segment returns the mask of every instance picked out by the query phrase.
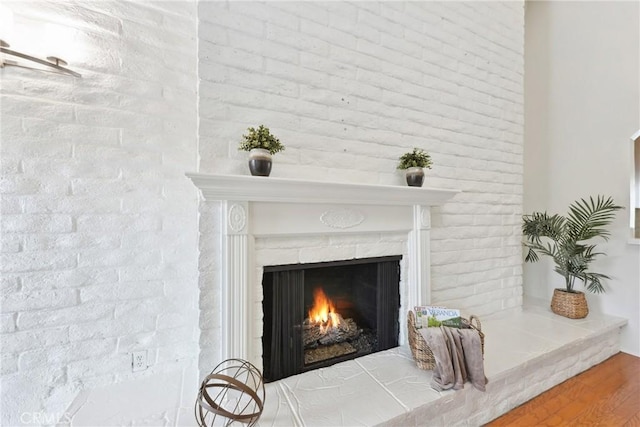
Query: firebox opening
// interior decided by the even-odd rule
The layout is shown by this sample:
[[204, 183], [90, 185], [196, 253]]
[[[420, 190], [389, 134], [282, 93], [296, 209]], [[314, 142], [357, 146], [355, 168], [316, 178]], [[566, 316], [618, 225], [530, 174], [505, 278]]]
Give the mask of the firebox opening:
[[263, 279], [263, 310], [264, 316], [263, 351], [264, 373], [266, 381], [272, 381], [302, 372], [394, 347], [398, 345], [399, 281], [399, 262], [402, 256], [394, 256], [320, 263], [265, 267]]

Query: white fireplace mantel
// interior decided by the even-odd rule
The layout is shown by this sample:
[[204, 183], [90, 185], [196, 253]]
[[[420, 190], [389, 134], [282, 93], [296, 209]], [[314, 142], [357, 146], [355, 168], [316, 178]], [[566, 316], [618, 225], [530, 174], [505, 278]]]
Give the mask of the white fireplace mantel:
[[201, 191], [206, 200], [260, 201], [267, 202], [302, 203], [320, 203], [362, 205], [397, 205], [410, 206], [414, 205], [429, 206], [441, 205], [460, 191], [418, 187], [345, 183], [296, 180], [283, 178], [225, 175], [215, 175], [188, 173], [186, 174]]
[[251, 360], [253, 338], [249, 330], [249, 303], [254, 280], [253, 246], [255, 237], [321, 235], [352, 233], [357, 234], [395, 232], [407, 233], [407, 298], [401, 303], [405, 307], [430, 303], [430, 249], [431, 207], [443, 204], [460, 191], [415, 187], [310, 181], [281, 178], [187, 173], [187, 175], [201, 191], [205, 201], [223, 201], [223, 211], [221, 217], [222, 251], [220, 255], [222, 299], [222, 358], [236, 357]]

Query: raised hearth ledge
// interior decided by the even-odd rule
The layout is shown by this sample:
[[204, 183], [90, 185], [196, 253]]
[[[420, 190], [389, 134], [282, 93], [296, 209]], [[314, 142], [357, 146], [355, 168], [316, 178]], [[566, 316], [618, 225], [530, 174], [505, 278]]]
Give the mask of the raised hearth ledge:
[[418, 369], [407, 347], [403, 346], [283, 379], [266, 385], [267, 394], [263, 413], [258, 422], [258, 427], [379, 426], [478, 426], [492, 420], [541, 393], [617, 353], [620, 348], [619, 330], [627, 323], [626, 319], [594, 313], [582, 320], [573, 320], [555, 315], [549, 310], [547, 301], [528, 300], [521, 311], [504, 312], [482, 319], [482, 328], [485, 333], [485, 373], [489, 381], [486, 392], [477, 391], [470, 383], [466, 383], [463, 390], [437, 392], [430, 387], [432, 372]]
[[186, 174], [201, 191], [206, 200], [252, 201], [295, 203], [319, 203], [369, 205], [401, 205], [408, 206], [415, 205], [430, 206], [441, 205], [461, 190], [454, 189], [438, 189], [423, 187], [417, 187], [382, 185], [344, 183], [297, 180], [282, 178], [246, 176], [238, 175], [215, 175], [191, 173]]

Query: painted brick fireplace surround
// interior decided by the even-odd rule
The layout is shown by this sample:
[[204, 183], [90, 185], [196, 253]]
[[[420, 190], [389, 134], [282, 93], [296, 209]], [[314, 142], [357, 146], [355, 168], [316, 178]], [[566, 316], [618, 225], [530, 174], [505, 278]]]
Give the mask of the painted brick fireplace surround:
[[[459, 190], [450, 190], [393, 186], [333, 183], [244, 176], [188, 174], [207, 201], [222, 201], [219, 259], [213, 260], [220, 265], [220, 275], [204, 286], [219, 287], [221, 326], [218, 337], [205, 337], [204, 341], [212, 340], [220, 343], [219, 358], [241, 357], [262, 368], [262, 272], [264, 267], [271, 265], [334, 261], [364, 257], [401, 255], [400, 303], [400, 324], [404, 323], [404, 314], [409, 306], [429, 302], [430, 242], [431, 207], [443, 204]], [[406, 339], [401, 327], [400, 343]]]

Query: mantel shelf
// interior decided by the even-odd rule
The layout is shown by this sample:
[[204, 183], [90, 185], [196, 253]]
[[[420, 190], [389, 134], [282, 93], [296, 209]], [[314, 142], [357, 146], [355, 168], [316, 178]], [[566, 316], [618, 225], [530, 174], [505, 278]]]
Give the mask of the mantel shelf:
[[326, 182], [288, 179], [284, 178], [246, 176], [238, 175], [221, 175], [188, 173], [186, 174], [201, 191], [205, 200], [222, 200], [260, 202], [299, 203], [317, 203], [363, 205], [413, 205], [432, 206], [441, 205], [461, 190], [417, 187]]

